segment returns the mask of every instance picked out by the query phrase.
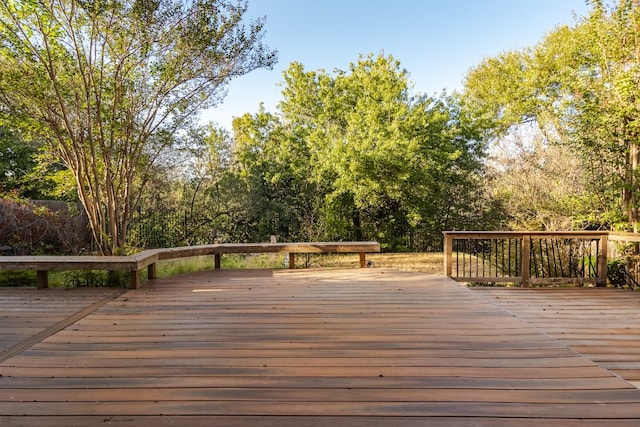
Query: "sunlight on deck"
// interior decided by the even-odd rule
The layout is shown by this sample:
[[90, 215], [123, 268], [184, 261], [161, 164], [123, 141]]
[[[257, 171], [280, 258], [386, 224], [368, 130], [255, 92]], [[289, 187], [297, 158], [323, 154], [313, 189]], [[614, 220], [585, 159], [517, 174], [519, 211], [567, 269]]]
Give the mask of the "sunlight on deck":
[[[615, 362], [618, 356], [602, 358], [601, 347], [587, 345], [604, 340], [605, 331], [640, 305], [640, 294], [611, 290], [570, 289], [571, 295], [538, 290], [470, 289], [441, 276], [373, 268], [369, 269], [239, 270], [204, 271], [148, 282], [144, 287], [121, 294], [64, 328], [36, 342], [0, 364], [0, 425], [68, 426], [107, 422], [139, 426], [187, 425], [272, 426], [280, 425], [349, 426], [421, 426], [425, 425], [528, 426], [539, 424], [565, 426], [636, 425], [640, 420], [640, 391], [622, 378], [637, 372], [632, 367], [639, 364], [637, 316], [631, 316], [629, 329], [620, 328], [606, 343], [610, 352], [620, 347], [625, 350], [624, 366]], [[3, 339], [25, 340], [61, 318], [50, 314], [86, 294], [84, 289], [57, 292], [53, 289], [34, 300], [34, 291], [0, 289], [0, 303], [4, 319], [0, 329]], [[606, 312], [597, 300], [616, 301], [616, 311]], [[584, 324], [601, 327], [570, 329]], [[598, 333], [598, 338], [589, 342], [589, 333]]]

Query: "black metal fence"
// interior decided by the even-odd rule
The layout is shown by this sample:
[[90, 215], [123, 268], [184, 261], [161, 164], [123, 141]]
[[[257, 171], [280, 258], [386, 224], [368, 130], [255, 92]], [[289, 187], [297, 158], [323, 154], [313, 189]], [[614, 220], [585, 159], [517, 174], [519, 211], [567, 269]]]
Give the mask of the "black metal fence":
[[[188, 210], [167, 210], [145, 211], [140, 210], [134, 215], [129, 227], [128, 244], [133, 247], [150, 249], [154, 248], [184, 246], [214, 243], [220, 241], [244, 241], [243, 237], [235, 235], [234, 230], [218, 230], [213, 222], [207, 218], [195, 216]], [[440, 252], [443, 248], [443, 239], [440, 231], [420, 230], [408, 230], [404, 235], [395, 237], [395, 246], [387, 244], [373, 233], [363, 235], [364, 240], [379, 241], [386, 250], [414, 252]], [[284, 241], [288, 241], [287, 236], [278, 236]], [[270, 236], [263, 236], [263, 241], [267, 241]]]
[[214, 243], [218, 237], [217, 232], [206, 219], [195, 217], [188, 211], [180, 210], [164, 210], [158, 211], [137, 212], [133, 217], [129, 227], [128, 242], [133, 247], [149, 249], [154, 248], [185, 246]]

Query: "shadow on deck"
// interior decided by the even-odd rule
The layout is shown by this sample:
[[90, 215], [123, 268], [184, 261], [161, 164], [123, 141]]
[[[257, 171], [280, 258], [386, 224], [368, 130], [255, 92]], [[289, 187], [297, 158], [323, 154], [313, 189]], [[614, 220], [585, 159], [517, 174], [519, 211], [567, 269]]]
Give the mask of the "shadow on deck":
[[640, 377], [640, 293], [602, 289], [537, 290], [468, 289], [442, 276], [374, 269], [359, 270], [215, 270], [156, 280], [124, 293], [107, 290], [48, 290], [0, 289], [0, 338], [0, 425], [54, 426], [129, 425], [330, 426], [509, 426], [638, 425], [640, 418], [640, 391], [631, 384]]

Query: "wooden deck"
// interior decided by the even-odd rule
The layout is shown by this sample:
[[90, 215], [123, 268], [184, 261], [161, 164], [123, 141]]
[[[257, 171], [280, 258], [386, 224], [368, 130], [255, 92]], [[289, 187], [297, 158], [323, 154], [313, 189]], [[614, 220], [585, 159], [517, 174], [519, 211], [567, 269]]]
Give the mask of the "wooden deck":
[[375, 269], [355, 270], [216, 270], [151, 281], [143, 287], [124, 292], [107, 290], [36, 290], [0, 289], [0, 336], [4, 337], [0, 355], [0, 426], [52, 426], [127, 425], [136, 426], [446, 426], [637, 426], [640, 422], [640, 391], [622, 377], [636, 381], [640, 354], [639, 336], [640, 294], [626, 291], [580, 289], [564, 291], [468, 289], [444, 277]]
[[576, 288], [564, 289], [528, 289], [516, 288], [506, 289], [476, 288], [480, 295], [508, 310], [520, 319], [540, 329], [596, 363], [640, 388], [640, 294], [636, 292], [597, 288], [593, 289]]

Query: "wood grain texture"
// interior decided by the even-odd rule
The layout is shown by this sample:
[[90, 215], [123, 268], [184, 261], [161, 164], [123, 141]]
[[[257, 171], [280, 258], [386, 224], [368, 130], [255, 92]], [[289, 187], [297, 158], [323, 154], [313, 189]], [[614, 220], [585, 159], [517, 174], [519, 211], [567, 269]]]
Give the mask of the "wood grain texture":
[[[625, 337], [634, 337], [636, 332], [610, 319], [597, 301], [571, 300], [566, 311], [560, 311], [562, 296], [558, 300], [559, 320], [537, 316], [534, 308], [525, 309], [530, 302], [544, 305], [561, 294], [505, 292], [468, 289], [444, 277], [371, 268], [364, 270], [215, 270], [150, 281], [143, 288], [127, 291], [61, 330], [0, 364], [0, 421], [1, 425], [66, 426], [113, 423], [136, 426], [192, 425], [255, 426], [297, 425], [314, 426], [541, 426], [631, 426], [640, 423], [640, 391], [605, 368], [595, 358], [582, 356], [572, 346], [591, 348], [588, 332], [599, 331], [597, 341], [609, 342], [602, 325], [607, 325]], [[33, 301], [6, 326], [0, 326], [0, 336], [9, 336], [16, 330], [22, 338], [37, 330], [21, 323], [38, 305]], [[571, 344], [544, 330], [549, 323], [568, 333], [576, 324], [586, 326]], [[56, 301], [43, 300], [43, 319], [56, 324]], [[639, 344], [630, 342], [619, 355], [612, 348], [609, 358], [630, 354]], [[611, 301], [630, 300], [637, 294], [613, 291]], [[615, 317], [632, 315], [631, 308], [617, 308]], [[522, 315], [516, 313], [518, 298], [523, 298]]]
[[517, 289], [512, 288], [502, 289], [476, 288], [477, 294], [492, 302], [496, 303], [508, 310], [516, 317], [544, 331], [551, 336], [601, 366], [635, 384], [640, 384], [640, 293], [626, 290], [610, 289], [577, 288]]

